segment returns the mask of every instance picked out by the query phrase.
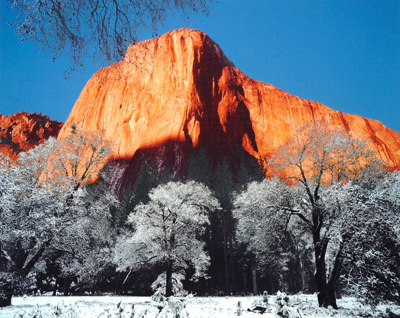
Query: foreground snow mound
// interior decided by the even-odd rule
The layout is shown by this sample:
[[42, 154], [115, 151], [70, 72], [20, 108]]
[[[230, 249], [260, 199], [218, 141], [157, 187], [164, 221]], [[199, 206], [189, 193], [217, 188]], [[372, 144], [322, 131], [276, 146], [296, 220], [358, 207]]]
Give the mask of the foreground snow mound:
[[[213, 318], [252, 317], [275, 318], [277, 313], [276, 296], [270, 296], [270, 302], [266, 306], [265, 314], [256, 313], [247, 311], [248, 308], [253, 308], [254, 304], [262, 303], [262, 296], [254, 297], [209, 297], [169, 298], [162, 306], [158, 305], [148, 297], [124, 297], [110, 296], [88, 297], [43, 297], [15, 297], [12, 302], [12, 306], [0, 309], [0, 318], [50, 318], [60, 317], [73, 318], [173, 318]], [[390, 305], [380, 305], [374, 310], [361, 304], [355, 298], [345, 298], [338, 301], [339, 310], [327, 309], [318, 307], [315, 295], [298, 295], [289, 297], [290, 305], [300, 310], [303, 318], [326, 318], [330, 317], [343, 318], [358, 318], [371, 317], [386, 318], [400, 317], [400, 306]]]

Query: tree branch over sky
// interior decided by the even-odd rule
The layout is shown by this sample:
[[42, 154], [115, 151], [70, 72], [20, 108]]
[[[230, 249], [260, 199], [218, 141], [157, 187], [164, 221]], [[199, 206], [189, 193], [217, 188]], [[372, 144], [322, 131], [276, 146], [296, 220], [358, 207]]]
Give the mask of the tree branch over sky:
[[212, 0], [125, 0], [8, 0], [11, 5], [11, 10], [15, 13], [16, 19], [8, 23], [20, 37], [22, 41], [29, 40], [39, 43], [42, 47], [50, 52], [54, 59], [63, 53], [71, 57], [71, 71], [83, 66], [85, 55], [110, 62], [121, 59], [129, 45], [138, 41], [140, 37], [140, 33], [146, 29], [151, 31], [153, 35], [157, 35], [159, 29], [169, 14], [180, 15], [187, 20], [189, 12], [201, 12], [208, 16], [210, 8], [209, 4]]

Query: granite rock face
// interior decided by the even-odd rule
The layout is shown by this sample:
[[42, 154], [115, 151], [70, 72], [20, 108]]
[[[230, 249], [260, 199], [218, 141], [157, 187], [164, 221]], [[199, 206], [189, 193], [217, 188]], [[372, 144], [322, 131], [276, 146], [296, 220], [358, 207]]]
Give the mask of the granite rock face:
[[48, 117], [40, 114], [35, 114], [23, 112], [20, 112], [9, 116], [7, 116], [0, 114], [0, 152], [7, 154], [13, 159], [17, 159], [19, 152], [25, 152], [48, 139], [48, 138], [52, 136], [56, 138], [63, 124], [52, 120]]
[[225, 158], [239, 166], [238, 152], [244, 153], [240, 156], [256, 160], [267, 157], [292, 137], [294, 125], [318, 120], [339, 127], [344, 127], [351, 136], [366, 138], [372, 141], [379, 155], [391, 169], [400, 168], [400, 135], [377, 121], [332, 110], [323, 104], [299, 98], [272, 86], [247, 77], [226, 57], [218, 45], [202, 32], [189, 29], [179, 29], [151, 40], [140, 42], [129, 47], [124, 60], [98, 71], [86, 84], [59, 136], [68, 134], [68, 128], [73, 122], [89, 130], [103, 129], [106, 138], [114, 143], [113, 159], [121, 166], [121, 176], [131, 174], [133, 165], [138, 165], [143, 156], [154, 157], [160, 166], [167, 161], [174, 171], [185, 174], [192, 151], [204, 148], [211, 163]]

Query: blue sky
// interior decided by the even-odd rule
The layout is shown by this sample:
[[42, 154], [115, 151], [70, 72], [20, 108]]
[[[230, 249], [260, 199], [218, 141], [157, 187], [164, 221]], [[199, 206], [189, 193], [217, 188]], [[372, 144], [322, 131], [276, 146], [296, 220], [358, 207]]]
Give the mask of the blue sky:
[[[297, 96], [323, 103], [333, 109], [378, 120], [400, 133], [400, 0], [353, 0], [349, 1], [331, 0], [220, 0], [212, 5], [213, 9], [208, 17], [200, 14], [191, 15], [188, 24], [178, 17], [170, 17], [165, 23], [165, 28], [160, 28], [160, 34], [182, 27], [189, 27], [203, 31], [219, 44], [227, 57], [247, 75], [257, 80], [271, 84]], [[51, 55], [38, 49], [35, 43], [22, 42], [6, 24], [12, 17], [7, 9], [8, 1], [2, 1], [0, 23], [0, 113], [7, 115], [20, 111], [40, 112], [60, 121], [65, 121], [85, 84], [103, 64], [88, 61], [83, 71], [71, 74], [69, 81], [64, 78], [64, 72], [69, 66], [68, 56], [53, 62]], [[151, 33], [143, 31], [141, 39], [151, 38]]]

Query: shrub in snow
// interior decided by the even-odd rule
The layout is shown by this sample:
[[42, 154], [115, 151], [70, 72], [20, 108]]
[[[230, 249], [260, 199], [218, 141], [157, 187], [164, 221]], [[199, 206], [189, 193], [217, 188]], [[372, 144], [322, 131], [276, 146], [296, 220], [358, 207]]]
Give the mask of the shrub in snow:
[[236, 309], [236, 314], [237, 316], [241, 316], [242, 314], [242, 308], [241, 301], [238, 301]]
[[257, 313], [263, 314], [264, 313], [267, 311], [267, 305], [269, 304], [265, 303], [264, 291], [263, 296], [264, 297], [257, 297], [252, 303], [251, 307], [247, 309], [247, 311]]
[[251, 304], [251, 308], [253, 308], [257, 306], [263, 306], [264, 304], [263, 305], [263, 301], [260, 297], [256, 297], [252, 302]]
[[168, 299], [165, 306], [164, 307], [157, 317], [158, 318], [190, 318], [186, 309], [186, 305], [184, 301], [177, 298], [171, 296]]
[[112, 309], [107, 309], [98, 317], [101, 318], [125, 318], [140, 317], [144, 317], [144, 313], [141, 314], [143, 315], [135, 315], [135, 307], [133, 303], [131, 306], [124, 304], [121, 301], [115, 305]]
[[[78, 318], [80, 317], [77, 311], [75, 304], [66, 305], [63, 303], [58, 303], [52, 311], [55, 317], [66, 318]], [[32, 316], [35, 317], [37, 316]]]
[[[188, 293], [183, 287], [183, 282], [185, 278], [185, 275], [181, 273], [172, 273], [172, 289], [173, 295], [177, 296], [184, 297], [188, 295]], [[164, 272], [158, 276], [156, 280], [152, 283], [151, 288], [157, 292], [158, 292], [163, 295], [166, 295], [166, 273]]]
[[189, 317], [188, 313], [187, 313], [185, 300], [176, 298], [172, 296], [167, 298], [158, 289], [152, 297], [153, 305], [157, 307], [159, 314], [154, 317], [161, 318], [173, 318], [177, 317], [182, 318]]
[[167, 299], [164, 295], [160, 290], [157, 290], [152, 296], [151, 298], [154, 306], [161, 312], [165, 304]]
[[124, 311], [124, 307], [121, 302], [119, 302], [112, 311], [109, 316], [111, 318], [111, 317], [114, 318], [122, 318], [122, 315]]
[[115, 318], [119, 317], [124, 318], [156, 318], [160, 315], [160, 310], [154, 306], [139, 309], [132, 304], [132, 306], [124, 305], [122, 305], [122, 311], [118, 311], [116, 314], [114, 311], [114, 316], [111, 312], [104, 316], [99, 316], [99, 318]]
[[266, 307], [268, 304], [268, 293], [269, 292], [265, 291], [263, 293], [263, 302]]
[[288, 318], [289, 318], [289, 299], [287, 295], [285, 293], [278, 291], [277, 294], [276, 302], [277, 304], [277, 311], [276, 313], [277, 317]]
[[276, 298], [277, 306], [277, 310], [276, 315], [277, 317], [288, 318], [302, 318], [302, 315], [299, 309], [291, 307], [290, 308], [289, 302], [289, 298], [286, 293], [285, 293], [278, 291], [277, 294], [277, 300]]
[[156, 302], [157, 303], [164, 303], [166, 298], [165, 297], [160, 290], [156, 290], [156, 291], [151, 297], [152, 301]]
[[43, 317], [43, 316], [40, 308], [38, 304], [35, 309], [32, 311], [31, 316], [28, 317], [41, 318]]

